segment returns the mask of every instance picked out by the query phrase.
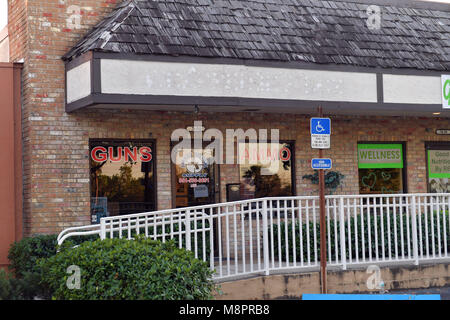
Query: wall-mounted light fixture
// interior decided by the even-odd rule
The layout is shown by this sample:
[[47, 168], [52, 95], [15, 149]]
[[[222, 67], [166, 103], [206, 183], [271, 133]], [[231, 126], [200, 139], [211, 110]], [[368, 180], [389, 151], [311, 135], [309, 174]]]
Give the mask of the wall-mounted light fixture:
[[194, 114], [197, 115], [200, 111], [198, 105], [195, 105], [194, 108]]

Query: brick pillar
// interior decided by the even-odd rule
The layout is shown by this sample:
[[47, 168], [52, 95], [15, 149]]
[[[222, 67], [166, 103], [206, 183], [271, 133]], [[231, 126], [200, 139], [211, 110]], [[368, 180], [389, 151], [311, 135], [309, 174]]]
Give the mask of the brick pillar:
[[88, 121], [82, 123], [77, 121], [77, 116], [65, 114], [65, 82], [64, 63], [60, 58], [120, 1], [112, 0], [56, 0], [52, 1], [38, 0], [10, 0], [9, 5], [10, 56], [12, 61], [24, 60], [23, 77], [23, 97], [22, 114], [24, 162], [24, 222], [26, 235], [41, 233], [56, 233], [69, 226], [86, 224], [90, 223], [89, 214], [89, 163], [86, 159], [89, 139]]

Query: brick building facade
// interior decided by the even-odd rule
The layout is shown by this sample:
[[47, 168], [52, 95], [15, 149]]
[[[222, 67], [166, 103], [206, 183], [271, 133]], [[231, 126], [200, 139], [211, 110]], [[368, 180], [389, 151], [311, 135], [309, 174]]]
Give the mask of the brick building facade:
[[64, 112], [64, 64], [61, 57], [88, 29], [96, 23], [115, 5], [116, 1], [75, 1], [82, 9], [80, 13], [83, 22], [80, 29], [68, 29], [66, 20], [71, 16], [70, 6], [76, 3], [69, 1], [18, 1], [8, 1], [10, 44], [10, 61], [19, 61], [24, 58], [24, 66], [22, 75], [23, 95], [23, 130], [24, 154], [23, 163], [24, 193], [23, 197], [24, 211], [24, 229], [26, 235], [38, 233], [54, 233], [71, 224], [83, 224], [89, 222], [89, 215], [85, 214], [89, 207], [88, 194], [82, 196], [89, 184], [85, 182], [86, 170], [79, 163], [86, 152], [86, 147], [78, 140], [87, 134], [77, 120]]
[[[195, 120], [202, 121], [204, 128], [216, 128], [224, 132], [228, 129], [280, 129], [280, 140], [293, 141], [295, 148], [294, 193], [298, 195], [316, 194], [318, 187], [302, 176], [313, 173], [309, 160], [319, 154], [310, 147], [309, 119], [318, 105], [322, 105], [322, 99], [310, 103], [308, 109], [300, 109], [295, 112], [282, 112], [262, 110], [237, 109], [233, 112], [215, 111], [205, 103], [200, 103], [200, 112], [195, 114], [191, 102], [189, 109], [173, 109], [161, 107], [146, 110], [126, 101], [119, 109], [111, 104], [109, 108], [92, 106], [72, 112], [67, 112], [66, 91], [66, 62], [61, 59], [68, 51], [100, 21], [106, 17], [117, 5], [115, 0], [55, 0], [51, 1], [35, 0], [28, 1], [12, 0], [9, 5], [10, 56], [12, 61], [25, 60], [22, 75], [23, 94], [22, 113], [23, 137], [23, 177], [24, 181], [23, 208], [25, 234], [56, 233], [67, 227], [90, 223], [91, 198], [89, 141], [93, 139], [154, 139], [156, 149], [156, 209], [172, 208], [174, 202], [173, 169], [170, 159], [170, 136], [175, 129], [192, 126]], [[450, 142], [450, 136], [436, 134], [437, 129], [450, 128], [449, 113], [433, 114], [438, 106], [435, 101], [420, 108], [416, 102], [413, 113], [405, 109], [393, 114], [389, 108], [364, 110], [366, 103], [351, 102], [344, 113], [328, 107], [333, 102], [327, 101], [324, 106], [324, 113], [332, 119], [333, 131], [331, 149], [325, 151], [325, 155], [333, 159], [334, 169], [346, 177], [334, 193], [339, 194], [358, 194], [360, 190], [358, 172], [358, 143], [366, 142], [403, 143], [405, 172], [403, 192], [418, 193], [428, 191], [426, 151], [426, 142]], [[220, 201], [227, 201], [226, 185], [240, 183], [239, 165], [220, 164]], [[429, 70], [406, 68], [405, 74], [436, 77], [449, 72], [449, 62], [442, 60], [443, 67], [439, 70], [431, 66]], [[448, 40], [449, 31], [443, 35]], [[78, 18], [81, 26], [75, 26]], [[374, 71], [384, 73], [379, 68]]]

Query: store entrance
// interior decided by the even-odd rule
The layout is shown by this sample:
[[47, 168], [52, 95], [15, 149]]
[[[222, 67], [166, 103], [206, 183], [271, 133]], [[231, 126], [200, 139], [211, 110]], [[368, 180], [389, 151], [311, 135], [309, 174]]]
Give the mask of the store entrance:
[[176, 156], [176, 160], [173, 166], [173, 206], [177, 208], [191, 206], [196, 206], [210, 204], [219, 202], [219, 173], [218, 166], [214, 160], [214, 150], [210, 149], [178, 149]]

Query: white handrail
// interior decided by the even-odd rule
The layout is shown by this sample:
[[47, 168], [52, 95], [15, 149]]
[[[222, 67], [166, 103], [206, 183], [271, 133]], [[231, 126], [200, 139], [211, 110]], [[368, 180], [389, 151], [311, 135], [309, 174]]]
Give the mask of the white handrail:
[[[70, 227], [65, 229], [58, 235], [57, 239], [58, 245], [61, 245], [67, 238], [78, 235], [83, 236], [83, 235], [87, 235], [99, 234], [99, 225], [85, 225], [87, 226]], [[94, 231], [86, 231], [90, 233], [88, 234], [83, 230], [89, 230], [91, 229]]]
[[[216, 270], [215, 279], [227, 279], [258, 274], [268, 274], [285, 270], [300, 271], [317, 269], [320, 264], [318, 227], [319, 223], [319, 196], [293, 196], [289, 197], [272, 197], [165, 210], [102, 218], [99, 225], [66, 228], [58, 237], [58, 244], [62, 244], [68, 237], [98, 234], [101, 239], [112, 238], [123, 238], [132, 239], [139, 234], [160, 241], [174, 240], [179, 247], [193, 251], [196, 257], [208, 263], [211, 269]], [[413, 194], [336, 195], [326, 196], [327, 236], [327, 262], [329, 266], [343, 269], [371, 264], [419, 264], [424, 261], [437, 260], [450, 260], [450, 220], [448, 214], [450, 210], [450, 194], [443, 193]]]

